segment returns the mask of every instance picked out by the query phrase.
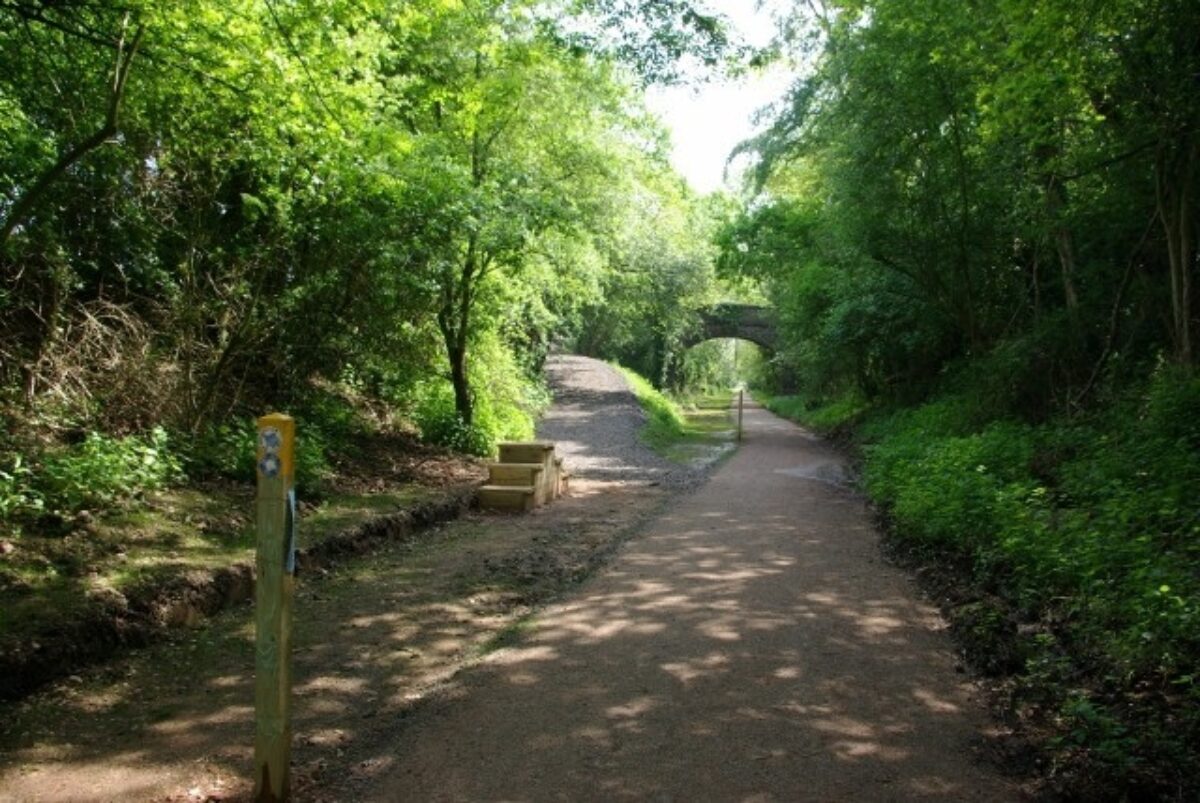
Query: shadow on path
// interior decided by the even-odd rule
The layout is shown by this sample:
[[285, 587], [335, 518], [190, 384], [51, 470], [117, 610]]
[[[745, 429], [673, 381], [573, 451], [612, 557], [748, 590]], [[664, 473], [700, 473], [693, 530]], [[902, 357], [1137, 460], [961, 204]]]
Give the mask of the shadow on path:
[[956, 674], [950, 646], [937, 613], [919, 600], [903, 575], [878, 560], [877, 538], [861, 500], [836, 485], [842, 460], [814, 438], [756, 406], [749, 407], [743, 447], [700, 492], [683, 499], [578, 595], [543, 612], [525, 638], [461, 677], [374, 758], [374, 769], [334, 789], [332, 799], [507, 801], [568, 800], [803, 800], [807, 801], [1018, 800], [1017, 788], [974, 757], [989, 728], [971, 687]]

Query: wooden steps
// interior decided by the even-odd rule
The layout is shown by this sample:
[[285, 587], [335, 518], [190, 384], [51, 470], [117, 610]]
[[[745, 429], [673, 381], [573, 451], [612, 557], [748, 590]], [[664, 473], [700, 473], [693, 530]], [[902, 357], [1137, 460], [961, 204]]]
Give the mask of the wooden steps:
[[512, 512], [525, 512], [533, 509], [536, 505], [536, 493], [535, 488], [498, 485], [484, 485], [479, 492], [479, 504], [482, 509], [489, 510]]
[[499, 444], [499, 463], [505, 464], [512, 463], [533, 463], [542, 464], [548, 455], [553, 455], [556, 446], [553, 442], [541, 441], [532, 441], [530, 442], [505, 442]]
[[489, 474], [489, 484], [511, 486], [535, 486], [541, 482], [541, 475], [545, 468], [543, 464], [537, 463], [493, 463], [488, 466]]
[[489, 477], [487, 484], [480, 489], [479, 504], [482, 509], [513, 512], [524, 512], [551, 502], [568, 490], [569, 476], [563, 466], [563, 459], [555, 455], [555, 444], [550, 441], [500, 443], [499, 448], [499, 460], [488, 465]]

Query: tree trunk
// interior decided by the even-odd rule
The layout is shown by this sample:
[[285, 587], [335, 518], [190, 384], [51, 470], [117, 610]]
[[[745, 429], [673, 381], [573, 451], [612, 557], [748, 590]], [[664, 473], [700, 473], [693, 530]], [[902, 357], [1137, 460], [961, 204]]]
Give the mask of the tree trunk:
[[972, 257], [974, 247], [971, 188], [972, 184], [971, 167], [968, 161], [957, 102], [940, 72], [935, 71], [939, 87], [949, 115], [950, 128], [954, 149], [958, 195], [956, 250], [954, 264], [958, 274], [958, 286], [954, 292], [958, 318], [973, 352], [977, 352], [982, 343], [982, 334], [976, 307], [976, 291], [973, 274]]
[[478, 254], [478, 236], [471, 233], [461, 268], [456, 277], [451, 270], [442, 279], [442, 303], [437, 315], [437, 320], [447, 351], [456, 409], [461, 420], [468, 425], [473, 423], [473, 402], [467, 369], [467, 355], [468, 335], [476, 285], [486, 270], [486, 263], [481, 266]]
[[438, 324], [446, 348], [450, 371], [450, 377], [455, 397], [455, 409], [463, 423], [469, 425], [473, 423], [473, 402], [467, 370], [466, 322], [459, 317], [460, 308], [453, 299], [444, 299], [442, 306], [437, 315]]
[[55, 347], [59, 328], [58, 324], [70, 285], [70, 278], [67, 267], [59, 266], [50, 269], [43, 277], [38, 299], [33, 316], [38, 322], [32, 333], [32, 344], [27, 361], [21, 366], [23, 403], [27, 410], [33, 410], [35, 398], [39, 391], [38, 382], [43, 362]]
[[1060, 263], [1061, 277], [1067, 309], [1072, 322], [1077, 322], [1079, 302], [1075, 281], [1075, 259], [1073, 243], [1073, 238], [1069, 229], [1064, 225], [1056, 225], [1054, 233], [1054, 237]]
[[1159, 145], [1155, 160], [1156, 198], [1159, 216], [1166, 236], [1169, 267], [1171, 299], [1171, 330], [1176, 362], [1189, 367], [1196, 363], [1192, 338], [1192, 321], [1193, 305], [1192, 276], [1196, 255], [1192, 200], [1197, 154], [1197, 144], [1189, 134], [1184, 134], [1173, 148], [1168, 144]]
[[1060, 157], [1060, 148], [1056, 145], [1042, 144], [1035, 149], [1035, 155], [1044, 171], [1041, 179], [1045, 202], [1045, 209], [1050, 228], [1051, 237], [1059, 260], [1061, 282], [1065, 303], [1074, 334], [1078, 336], [1079, 324], [1079, 299], [1076, 281], [1076, 262], [1072, 232], [1062, 217], [1069, 202], [1067, 191], [1062, 178], [1055, 173], [1054, 163]]
[[1033, 250], [1031, 268], [1031, 300], [1033, 317], [1036, 322], [1040, 318], [1041, 312], [1040, 263], [1040, 245], [1035, 244]]
[[450, 348], [449, 357], [451, 372], [451, 379], [455, 395], [455, 404], [457, 413], [464, 424], [470, 425], [473, 421], [473, 403], [469, 381], [467, 376], [466, 353], [465, 347]]

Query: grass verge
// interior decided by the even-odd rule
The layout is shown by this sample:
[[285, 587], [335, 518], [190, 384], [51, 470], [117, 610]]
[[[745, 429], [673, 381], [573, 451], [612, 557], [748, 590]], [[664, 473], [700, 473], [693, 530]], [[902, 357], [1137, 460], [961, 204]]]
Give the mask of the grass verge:
[[657, 389], [644, 377], [632, 370], [616, 364], [615, 369], [621, 372], [648, 418], [640, 434], [645, 444], [661, 453], [671, 445], [683, 439], [687, 433], [686, 421], [680, 406], [673, 400]]
[[828, 402], [814, 403], [803, 396], [795, 395], [782, 395], [774, 396], [756, 391], [755, 397], [769, 410], [780, 416], [801, 424], [823, 435], [834, 436], [853, 426], [854, 422], [868, 412], [871, 406], [860, 397], [851, 394]]
[[[27, 532], [0, 552], [0, 668], [5, 676], [0, 684], [0, 697], [17, 695], [80, 664], [104, 658], [119, 647], [147, 643], [169, 627], [192, 624], [223, 606], [243, 598], [251, 581], [255, 547], [253, 531], [254, 486], [230, 480], [213, 480], [189, 486], [156, 491], [107, 510], [83, 511], [65, 522], [59, 531]], [[344, 535], [365, 543], [377, 538], [375, 532], [359, 532], [367, 522], [387, 522], [399, 515], [424, 515], [447, 495], [480, 478], [479, 466], [441, 452], [424, 450], [407, 438], [378, 437], [330, 470], [325, 494], [314, 503], [301, 500], [300, 547], [309, 555], [341, 554], [351, 548]]]
[[732, 395], [732, 391], [719, 391], [695, 394], [677, 400], [653, 387], [649, 381], [635, 372], [620, 365], [614, 365], [626, 379], [639, 403], [648, 416], [640, 436], [643, 442], [657, 453], [675, 462], [711, 462], [730, 450], [735, 426], [729, 412]]

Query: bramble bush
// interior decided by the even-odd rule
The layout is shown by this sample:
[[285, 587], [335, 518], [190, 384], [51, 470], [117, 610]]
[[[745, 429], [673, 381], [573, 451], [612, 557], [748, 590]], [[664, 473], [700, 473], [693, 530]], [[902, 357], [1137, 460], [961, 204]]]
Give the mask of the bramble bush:
[[219, 477], [248, 483], [254, 481], [257, 431], [254, 419], [246, 417], [237, 419], [208, 428], [192, 439], [185, 451], [184, 463], [188, 475], [197, 478], [212, 478]]
[[[186, 451], [183, 462], [187, 475], [194, 478], [221, 478], [249, 484], [255, 483], [257, 439], [256, 419], [247, 417], [209, 428], [193, 439]], [[295, 444], [295, 477], [297, 494], [310, 498], [319, 498], [324, 490], [324, 484], [331, 472], [329, 457], [332, 442], [319, 423], [308, 417], [297, 416], [297, 432]]]

